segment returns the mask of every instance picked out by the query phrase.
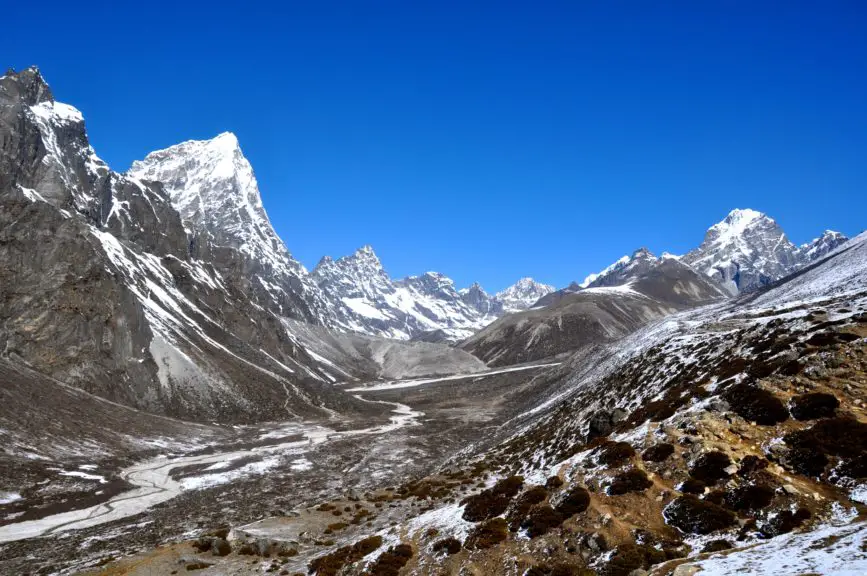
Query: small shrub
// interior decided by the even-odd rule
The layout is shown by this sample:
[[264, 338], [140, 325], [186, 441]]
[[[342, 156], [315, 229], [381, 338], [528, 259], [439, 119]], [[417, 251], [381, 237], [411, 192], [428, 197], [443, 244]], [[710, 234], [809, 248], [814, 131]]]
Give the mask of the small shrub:
[[712, 540], [706, 543], [701, 550], [702, 553], [710, 553], [724, 551], [733, 548], [733, 545], [727, 540], [721, 539], [716, 540]]
[[664, 509], [663, 515], [667, 523], [679, 529], [683, 532], [703, 535], [732, 526], [737, 522], [734, 513], [712, 503], [703, 501], [691, 495], [685, 495], [674, 500]]
[[673, 454], [675, 450], [673, 445], [669, 443], [659, 443], [646, 449], [642, 454], [642, 459], [649, 462], [660, 462], [664, 461]]
[[514, 476], [500, 481], [491, 488], [484, 490], [478, 494], [465, 498], [462, 502], [465, 506], [463, 517], [466, 521], [478, 522], [496, 517], [505, 513], [512, 499], [520, 490], [523, 484], [523, 478], [519, 476]]
[[728, 473], [724, 470], [732, 464], [730, 458], [725, 453], [718, 451], [710, 451], [701, 455], [692, 462], [689, 467], [689, 474], [696, 479], [711, 485], [721, 479], [728, 478]]
[[636, 453], [633, 447], [628, 442], [618, 442], [608, 441], [598, 448], [597, 461], [601, 464], [610, 467], [620, 465], [632, 458]]
[[546, 534], [548, 531], [561, 525], [565, 518], [548, 504], [542, 504], [532, 508], [522, 523], [521, 528], [526, 530], [529, 537], [534, 538]]
[[432, 545], [432, 552], [441, 554], [452, 555], [459, 553], [462, 548], [461, 542], [455, 538], [451, 537], [443, 538]]
[[506, 521], [501, 518], [495, 518], [479, 524], [470, 532], [464, 545], [464, 547], [470, 550], [478, 550], [490, 548], [507, 539], [508, 535], [508, 526]]
[[567, 518], [585, 511], [589, 506], [591, 498], [588, 490], [580, 486], [574, 486], [560, 501], [557, 505], [556, 509], [557, 513]]
[[387, 551], [380, 555], [376, 561], [368, 570], [366, 574], [372, 576], [398, 576], [401, 570], [409, 561], [413, 555], [413, 551], [410, 545], [402, 543], [396, 546], [390, 547]]
[[335, 576], [342, 570], [345, 565], [353, 563], [363, 558], [377, 549], [382, 545], [382, 537], [378, 536], [372, 536], [363, 539], [350, 546], [344, 546], [327, 555], [315, 559], [308, 564], [309, 573], [319, 576]]
[[641, 492], [652, 486], [653, 482], [649, 479], [644, 471], [639, 469], [631, 469], [616, 475], [607, 490], [607, 494], [612, 495], [620, 495], [632, 492]]
[[616, 547], [613, 554], [598, 573], [602, 576], [628, 576], [636, 570], [641, 570], [649, 568], [653, 565], [667, 561], [665, 553], [650, 546], [631, 544], [622, 544]]
[[761, 388], [743, 383], [739, 383], [729, 387], [721, 396], [730, 406], [733, 411], [743, 418], [761, 425], [775, 425], [788, 419], [789, 415], [788, 411], [781, 401], [771, 393]]
[[855, 479], [860, 479], [867, 478], [867, 453], [862, 453], [862, 454], [854, 458], [842, 461], [838, 467], [834, 470], [837, 476], [845, 477]]
[[770, 505], [773, 499], [775, 493], [773, 489], [764, 485], [747, 485], [735, 488], [726, 492], [724, 500], [727, 507], [733, 510], [741, 511], [746, 510], [759, 510]]
[[556, 489], [560, 487], [564, 484], [563, 480], [558, 476], [553, 476], [548, 478], [545, 485], [545, 489], [551, 490]]
[[793, 418], [802, 421], [833, 417], [840, 403], [838, 399], [831, 394], [819, 392], [813, 392], [796, 396], [791, 399], [789, 403], [789, 410]]
[[759, 531], [762, 536], [769, 538], [788, 533], [798, 527], [811, 517], [811, 513], [807, 510], [803, 508], [794, 513], [789, 510], [783, 510], [772, 516], [760, 527]]
[[706, 488], [706, 484], [703, 482], [694, 478], [689, 478], [681, 483], [676, 489], [681, 492], [689, 494], [699, 495], [703, 494]]
[[738, 474], [742, 476], [746, 476], [753, 473], [768, 467], [769, 463], [767, 459], [752, 455], [747, 455], [740, 461], [739, 466]]
[[523, 520], [534, 505], [543, 502], [547, 497], [547, 490], [540, 486], [533, 486], [521, 494], [513, 503], [507, 515], [507, 519], [509, 523], [510, 530], [514, 532], [518, 530]]
[[864, 453], [867, 446], [867, 425], [851, 418], [838, 417], [819, 420], [810, 428], [790, 433], [783, 438], [785, 442], [790, 448], [785, 457], [785, 464], [795, 471], [810, 476], [818, 476], [823, 473], [829, 461], [827, 454], [843, 458], [855, 458]]

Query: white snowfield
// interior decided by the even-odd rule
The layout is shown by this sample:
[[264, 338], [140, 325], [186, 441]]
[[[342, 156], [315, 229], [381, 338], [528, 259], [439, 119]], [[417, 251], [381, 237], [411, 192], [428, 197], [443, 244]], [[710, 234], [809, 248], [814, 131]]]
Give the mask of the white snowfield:
[[[0, 528], [0, 543], [50, 535], [60, 532], [90, 527], [138, 514], [157, 504], [170, 500], [185, 490], [204, 488], [236, 479], [245, 474], [262, 473], [276, 466], [281, 458], [288, 461], [290, 470], [300, 472], [313, 467], [312, 460], [301, 456], [314, 452], [315, 447], [327, 442], [355, 436], [388, 434], [405, 427], [415, 425], [422, 414], [400, 403], [370, 400], [355, 396], [361, 400], [394, 406], [394, 415], [387, 424], [361, 429], [338, 432], [315, 424], [300, 428], [296, 423], [285, 429], [287, 433], [303, 433], [304, 439], [280, 444], [214, 454], [172, 458], [160, 457], [133, 465], [123, 470], [119, 476], [137, 488], [115, 496], [104, 503], [87, 508], [53, 515], [41, 519], [8, 524]], [[169, 476], [172, 470], [182, 467], [210, 464], [202, 475], [176, 480]], [[260, 461], [249, 464], [238, 470], [220, 472], [236, 459], [260, 455], [266, 456]], [[2, 493], [5, 502], [11, 502], [21, 497], [16, 494]]]

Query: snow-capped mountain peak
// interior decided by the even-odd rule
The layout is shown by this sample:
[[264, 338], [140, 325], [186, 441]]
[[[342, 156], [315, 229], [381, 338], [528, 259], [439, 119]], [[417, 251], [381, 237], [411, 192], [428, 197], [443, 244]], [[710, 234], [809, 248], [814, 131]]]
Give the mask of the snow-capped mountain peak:
[[[289, 300], [311, 310], [303, 316], [327, 325], [331, 322], [320, 292], [303, 266], [291, 256], [281, 238], [277, 235], [263, 206], [257, 181], [250, 163], [242, 152], [237, 137], [229, 131], [208, 140], [191, 140], [148, 154], [143, 160], [134, 162], [126, 175], [134, 179], [160, 182], [183, 220], [192, 241], [201, 236], [207, 237], [213, 246], [234, 249], [242, 255], [240, 266], [246, 276], [263, 291], [263, 298], [278, 312], [287, 313], [285, 295], [291, 295]], [[233, 258], [226, 258], [223, 265], [227, 267], [237, 266]]]
[[257, 259], [263, 259], [276, 268], [283, 265], [289, 252], [274, 231], [263, 206], [257, 182], [250, 164], [242, 152], [237, 138], [232, 132], [225, 132], [209, 140], [191, 140], [148, 154], [144, 160], [134, 162], [127, 174], [135, 178], [161, 182], [171, 197], [172, 203], [184, 219], [198, 232], [206, 231], [214, 237], [216, 244], [235, 248]]
[[763, 213], [750, 209], [736, 209], [731, 211], [725, 219], [709, 228], [701, 245], [683, 257], [685, 263], [716, 279], [732, 294], [762, 286], [789, 273], [798, 264], [797, 250], [774, 220]]
[[824, 257], [836, 248], [849, 240], [848, 237], [836, 231], [830, 230], [825, 230], [822, 235], [805, 244], [801, 245], [798, 249], [798, 255], [804, 265]]
[[625, 255], [598, 273], [588, 275], [583, 282], [578, 285], [578, 288], [584, 288], [602, 286], [611, 286], [621, 284], [623, 278], [636, 276], [641, 273], [660, 260], [645, 247], [641, 247], [633, 252], [632, 255]]
[[515, 284], [496, 294], [495, 298], [502, 303], [503, 310], [507, 313], [526, 309], [532, 307], [539, 299], [548, 294], [555, 291], [555, 287], [538, 282], [529, 277], [525, 277], [518, 280]]

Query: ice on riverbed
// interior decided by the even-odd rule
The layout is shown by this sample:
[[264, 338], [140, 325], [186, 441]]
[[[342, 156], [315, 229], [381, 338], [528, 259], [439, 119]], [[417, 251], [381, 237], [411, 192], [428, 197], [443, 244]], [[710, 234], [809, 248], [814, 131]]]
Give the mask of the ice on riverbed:
[[21, 493], [11, 492], [0, 492], [0, 505], [8, 504], [22, 499]]
[[254, 474], [261, 474], [279, 465], [280, 461], [280, 456], [272, 456], [261, 459], [261, 461], [253, 462], [233, 470], [225, 472], [185, 478], [180, 481], [181, 488], [184, 490], [195, 490], [227, 483], [242, 477], [248, 476]]

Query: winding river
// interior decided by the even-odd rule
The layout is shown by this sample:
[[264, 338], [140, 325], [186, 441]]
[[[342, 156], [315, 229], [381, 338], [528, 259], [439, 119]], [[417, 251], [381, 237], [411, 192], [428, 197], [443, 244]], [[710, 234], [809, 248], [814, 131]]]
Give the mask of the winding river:
[[[135, 464], [121, 471], [120, 476], [136, 488], [118, 495], [103, 503], [87, 508], [57, 514], [38, 519], [0, 526], [0, 543], [49, 535], [59, 532], [90, 527], [135, 515], [179, 495], [184, 489], [181, 482], [172, 478], [170, 474], [173, 469], [186, 466], [225, 463], [241, 458], [257, 455], [301, 455], [314, 451], [315, 447], [324, 443], [353, 436], [383, 434], [416, 424], [416, 419], [424, 414], [414, 411], [408, 406], [399, 403], [368, 400], [355, 396], [362, 400], [387, 404], [394, 407], [389, 423], [368, 428], [338, 432], [315, 424], [302, 429], [303, 439], [284, 443], [213, 454], [172, 458], [160, 457]], [[291, 427], [299, 426], [294, 422]]]

